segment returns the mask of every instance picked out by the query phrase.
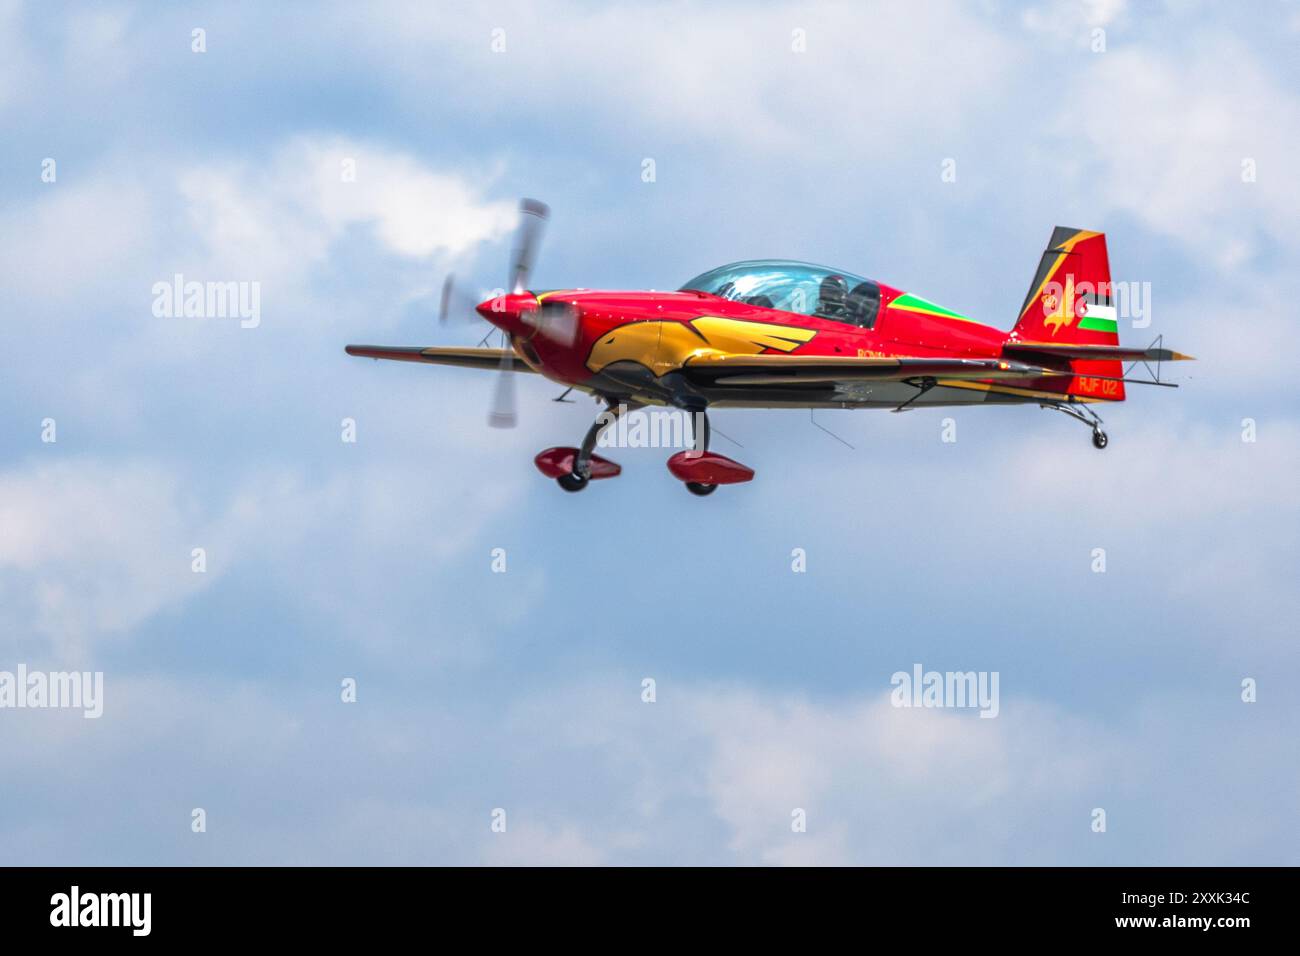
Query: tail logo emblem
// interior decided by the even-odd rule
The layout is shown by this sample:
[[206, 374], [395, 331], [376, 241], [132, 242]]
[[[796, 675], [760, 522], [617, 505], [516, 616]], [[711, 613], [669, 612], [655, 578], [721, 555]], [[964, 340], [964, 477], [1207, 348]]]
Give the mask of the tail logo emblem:
[[1074, 277], [1068, 273], [1063, 294], [1058, 297], [1055, 291], [1045, 291], [1042, 301], [1044, 313], [1044, 324], [1051, 327], [1053, 337], [1057, 334], [1061, 327], [1070, 327], [1077, 315], [1082, 315], [1081, 309], [1086, 313], [1086, 307], [1081, 301], [1077, 306], [1074, 300]]

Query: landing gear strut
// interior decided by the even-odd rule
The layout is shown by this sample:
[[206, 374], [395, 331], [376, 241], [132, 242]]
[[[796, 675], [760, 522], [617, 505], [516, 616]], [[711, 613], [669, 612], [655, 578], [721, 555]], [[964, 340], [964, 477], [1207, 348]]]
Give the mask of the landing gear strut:
[[593, 460], [600, 456], [594, 456], [594, 450], [601, 434], [609, 427], [615, 424], [620, 416], [642, 406], [625, 402], [617, 403], [611, 402], [593, 423], [586, 434], [573, 463], [573, 470], [570, 476], [561, 477], [581, 478], [581, 483], [572, 488], [561, 479], [557, 479], [562, 487], [569, 491], [581, 490], [592, 476]]
[[701, 407], [688, 410], [693, 432], [692, 448], [677, 453], [670, 457], [667, 463], [670, 473], [685, 484], [688, 491], [697, 496], [706, 496], [712, 494], [720, 484], [734, 484], [752, 480], [754, 473], [751, 469], [724, 456], [709, 451], [710, 427], [706, 411]]
[[[697, 453], [708, 452], [711, 433], [707, 412], [702, 409], [689, 415], [693, 429], [693, 437], [692, 450]], [[718, 485], [714, 483], [687, 481], [685, 485], [688, 491], [697, 496], [707, 496], [716, 491]]]
[[597, 418], [588, 431], [580, 448], [564, 447], [549, 448], [536, 455], [535, 464], [546, 477], [554, 478], [562, 489], [568, 492], [582, 491], [591, 480], [614, 477], [621, 473], [620, 465], [593, 453], [599, 439], [605, 429], [616, 423], [619, 417], [627, 411], [641, 407], [637, 404], [621, 403], [611, 403]]
[[1101, 428], [1102, 420], [1092, 409], [1085, 405], [1076, 406], [1072, 404], [1054, 403], [1042, 403], [1040, 407], [1054, 409], [1075, 419], [1089, 426], [1092, 430], [1092, 444], [1099, 450], [1106, 448], [1109, 441], [1108, 435]]

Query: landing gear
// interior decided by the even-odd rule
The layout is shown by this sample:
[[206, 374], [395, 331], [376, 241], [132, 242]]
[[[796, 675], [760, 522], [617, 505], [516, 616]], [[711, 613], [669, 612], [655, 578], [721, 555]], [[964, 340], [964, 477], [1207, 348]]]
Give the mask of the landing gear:
[[[711, 434], [707, 411], [702, 409], [690, 413], [693, 431], [692, 451], [702, 454], [708, 451]], [[694, 496], [705, 497], [717, 490], [718, 485], [714, 483], [695, 481], [685, 481], [685, 487]]]
[[1099, 416], [1088, 406], [1052, 402], [1054, 403], [1041, 403], [1040, 407], [1053, 409], [1063, 413], [1089, 426], [1092, 431], [1092, 442], [1095, 448], [1100, 450], [1107, 447], [1109, 440], [1108, 436], [1101, 428], [1102, 422]]
[[586, 476], [575, 473], [561, 475], [555, 479], [560, 487], [567, 492], [577, 492], [586, 488], [590, 479]]
[[[589, 479], [594, 478], [612, 477], [622, 471], [618, 466], [593, 454], [601, 433], [615, 424], [620, 416], [629, 411], [637, 409], [641, 405], [625, 402], [615, 403], [611, 401], [604, 412], [599, 415], [588, 430], [573, 462], [571, 474], [556, 479], [566, 491], [576, 492], [586, 487]], [[574, 479], [566, 484], [563, 478]], [[609, 472], [606, 466], [613, 466], [613, 471]]]
[[[554, 447], [543, 450], [534, 459], [536, 467], [545, 476], [555, 480], [562, 490], [572, 493], [584, 490], [591, 481], [614, 477], [622, 473], [619, 465], [593, 452], [604, 429], [616, 423], [621, 415], [642, 405], [629, 403], [611, 404], [590, 427], [580, 448]], [[708, 420], [703, 408], [698, 408], [690, 416], [693, 434], [692, 449], [681, 451], [669, 458], [667, 465], [674, 477], [683, 482], [690, 493], [701, 497], [711, 495], [719, 485], [751, 481], [755, 473], [751, 469], [722, 455], [708, 451], [710, 432]]]
[[671, 473], [685, 484], [686, 488], [691, 494], [702, 497], [712, 494], [720, 484], [729, 484], [749, 481], [753, 478], [754, 472], [745, 466], [726, 457], [709, 451], [710, 429], [707, 414], [703, 408], [689, 410], [694, 436], [691, 450], [678, 452], [669, 458], [667, 465]]
[[703, 407], [699, 409], [689, 410], [689, 418], [692, 424], [693, 435], [692, 450], [698, 453], [702, 454], [708, 451], [711, 437], [711, 430], [707, 412]]
[[535, 463], [544, 476], [554, 479], [565, 492], [577, 492], [585, 489], [590, 481], [614, 477], [621, 473], [621, 467], [616, 463], [595, 454], [594, 450], [602, 432], [615, 423], [624, 412], [641, 406], [633, 404], [611, 404], [597, 418], [588, 431], [580, 448], [560, 447], [546, 449], [536, 456]]

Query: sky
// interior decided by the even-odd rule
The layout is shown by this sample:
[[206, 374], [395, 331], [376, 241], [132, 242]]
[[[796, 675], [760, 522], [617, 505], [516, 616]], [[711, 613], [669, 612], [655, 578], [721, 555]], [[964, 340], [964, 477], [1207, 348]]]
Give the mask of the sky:
[[[0, 349], [0, 671], [103, 672], [102, 717], [67, 709], [0, 708], [0, 864], [1293, 865], [1300, 861], [1296, 624], [1300, 411], [1287, 356], [1299, 238], [1300, 4], [932, 1], [926, 3], [39, 4], [0, 0]], [[879, 412], [718, 410], [716, 449], [756, 469], [756, 480], [697, 500], [667, 473], [663, 448], [611, 449], [624, 474], [566, 495], [531, 465], [539, 449], [576, 444], [600, 408], [536, 376], [520, 378], [518, 428], [488, 429], [493, 374], [347, 357], [345, 343], [475, 345], [488, 329], [475, 315], [439, 325], [438, 292], [448, 272], [475, 294], [504, 284], [519, 196], [552, 206], [533, 286], [668, 290], [722, 262], [767, 256], [828, 262], [1009, 330], [1054, 225], [1106, 231], [1114, 279], [1150, 286], [1149, 315], [1120, 322], [1122, 344], [1164, 343], [1199, 359], [1164, 371], [1181, 389], [1130, 387], [1128, 402], [1102, 411], [1111, 445], [1098, 453], [1080, 425], [1032, 406]], [[891, 676], [911, 669], [998, 674], [999, 712], [894, 706]], [[155, 283], [257, 282], [258, 320], [157, 314]]]

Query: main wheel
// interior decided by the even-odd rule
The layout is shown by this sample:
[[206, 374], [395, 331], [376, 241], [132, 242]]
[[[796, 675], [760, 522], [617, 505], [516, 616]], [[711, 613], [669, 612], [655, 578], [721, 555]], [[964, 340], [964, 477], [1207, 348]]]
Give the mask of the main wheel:
[[1108, 437], [1106, 433], [1099, 429], [1094, 429], [1092, 437], [1092, 442], [1097, 449], [1104, 449], [1108, 444]]
[[686, 488], [693, 494], [699, 496], [706, 496], [714, 492], [718, 488], [717, 484], [702, 483], [694, 482], [686, 482]]
[[559, 476], [556, 480], [560, 487], [568, 492], [577, 492], [583, 490], [587, 485], [589, 481], [588, 477], [575, 473], [571, 473]]

